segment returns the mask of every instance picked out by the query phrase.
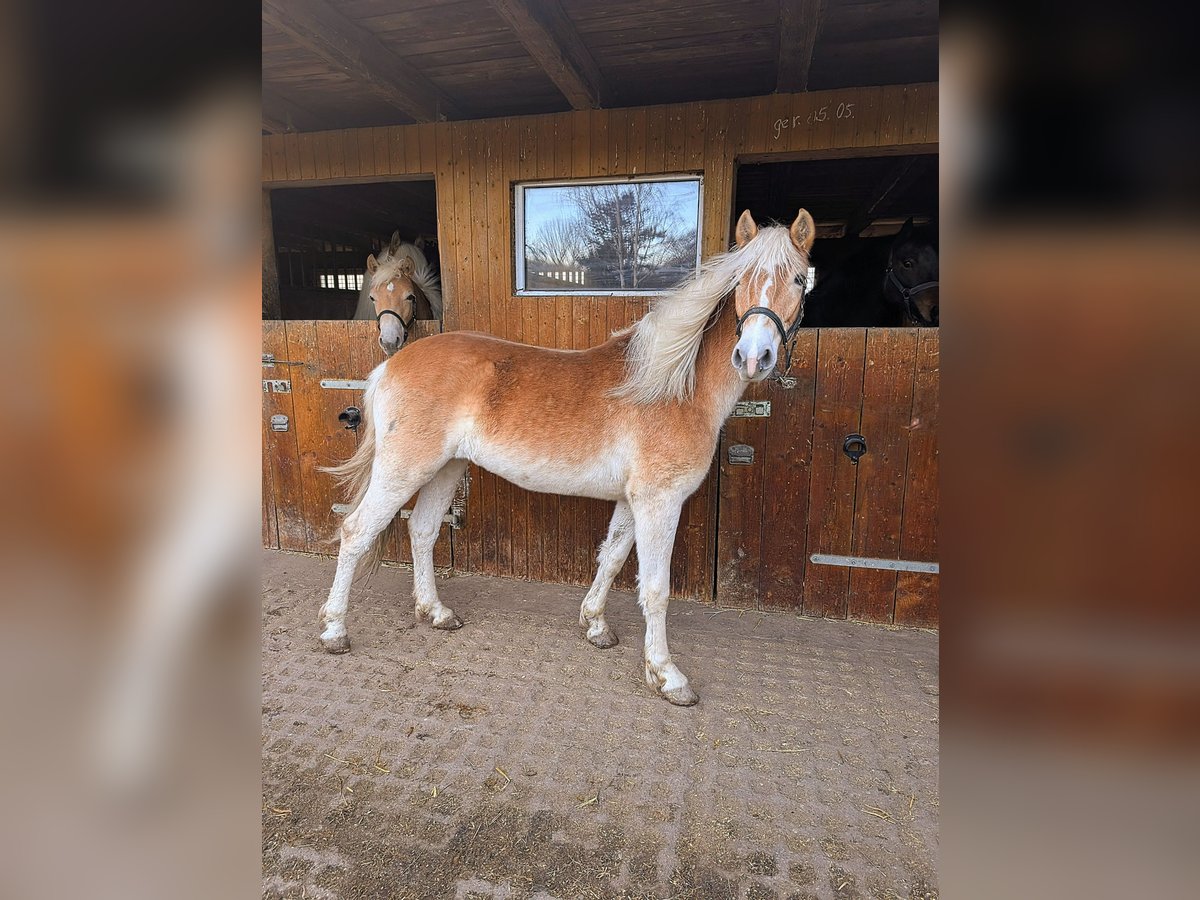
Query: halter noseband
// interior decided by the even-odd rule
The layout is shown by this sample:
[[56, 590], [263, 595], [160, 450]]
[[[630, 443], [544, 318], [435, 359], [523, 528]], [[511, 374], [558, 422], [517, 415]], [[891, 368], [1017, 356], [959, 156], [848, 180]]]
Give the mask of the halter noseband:
[[397, 318], [403, 328], [404, 334], [404, 339], [401, 344], [406, 342], [409, 331], [412, 324], [415, 319], [415, 304], [414, 302], [412, 314], [407, 321], [397, 312], [391, 309], [384, 309], [377, 314], [377, 323], [381, 330], [382, 320], [385, 315], [391, 315]]
[[913, 297], [919, 294], [939, 287], [939, 281], [926, 281], [910, 287], [905, 286], [899, 279], [891, 265], [886, 270], [885, 283], [890, 283], [897, 289], [904, 302], [906, 312], [913, 318], [924, 326], [931, 327], [935, 324], [932, 319], [928, 319], [922, 314], [913, 301]]
[[781, 343], [785, 351], [785, 363], [784, 372], [789, 371], [795, 344], [795, 340], [803, 317], [804, 303], [807, 293], [802, 286], [801, 291], [801, 300], [796, 319], [789, 328], [785, 328], [781, 319], [773, 310], [762, 306], [753, 306], [737, 319], [736, 335], [740, 338], [744, 322], [752, 315], [758, 314], [763, 315], [770, 319], [776, 327], [781, 337]]

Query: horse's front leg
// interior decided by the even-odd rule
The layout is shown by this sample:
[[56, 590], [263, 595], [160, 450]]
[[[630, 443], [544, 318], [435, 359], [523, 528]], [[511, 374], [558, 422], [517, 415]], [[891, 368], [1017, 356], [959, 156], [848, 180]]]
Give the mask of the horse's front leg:
[[631, 498], [639, 565], [639, 601], [643, 609], [646, 623], [645, 650], [645, 675], [647, 683], [673, 704], [687, 706], [695, 704], [699, 698], [688, 682], [687, 678], [672, 661], [666, 638], [666, 617], [670, 580], [670, 561], [684, 496], [657, 494], [634, 494]]
[[625, 500], [617, 501], [606, 539], [599, 548], [597, 575], [581, 606], [580, 615], [580, 625], [586, 629], [587, 640], [598, 648], [605, 649], [618, 645], [618, 637], [603, 617], [607, 596], [613, 582], [621, 570], [632, 548], [634, 541], [634, 520], [630, 506]]

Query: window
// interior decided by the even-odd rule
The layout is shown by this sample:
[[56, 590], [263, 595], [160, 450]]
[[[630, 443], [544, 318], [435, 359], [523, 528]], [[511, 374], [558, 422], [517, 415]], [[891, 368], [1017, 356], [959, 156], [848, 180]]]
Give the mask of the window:
[[702, 179], [697, 175], [537, 183], [516, 185], [515, 207], [516, 287], [518, 293], [535, 295], [584, 294], [651, 294], [665, 292], [696, 271], [699, 262]]

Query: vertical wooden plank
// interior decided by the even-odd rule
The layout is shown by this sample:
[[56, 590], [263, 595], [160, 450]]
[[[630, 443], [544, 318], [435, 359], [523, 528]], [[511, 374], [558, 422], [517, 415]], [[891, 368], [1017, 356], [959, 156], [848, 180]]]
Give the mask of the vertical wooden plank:
[[840, 91], [837, 102], [833, 107], [834, 120], [831, 146], [838, 148], [845, 148], [854, 146], [857, 124], [856, 117], [863, 98], [866, 94], [866, 90], [861, 88]]
[[[770, 125], [770, 136], [765, 149], [769, 152], [785, 152], [792, 149], [793, 140], [792, 136], [793, 112], [793, 95], [787, 94], [777, 94], [769, 97], [767, 114]], [[803, 117], [799, 122], [803, 124]]]
[[629, 123], [630, 115], [627, 110], [619, 109], [609, 110], [608, 123], [608, 173], [624, 175], [630, 173], [628, 157]]
[[824, 92], [819, 95], [814, 113], [812, 127], [810, 132], [809, 147], [815, 150], [824, 150], [833, 147], [833, 138], [838, 106], [842, 92]]
[[407, 129], [400, 126], [394, 126], [387, 129], [388, 169], [390, 174], [399, 174], [408, 172], [408, 166], [406, 158], [405, 136]]
[[767, 436], [763, 453], [764, 481], [762, 500], [763, 556], [759, 595], [762, 608], [801, 610], [803, 606], [803, 581], [808, 550], [807, 532], [812, 463], [812, 441], [816, 392], [817, 352], [817, 330], [803, 329], [798, 334], [790, 376], [796, 379], [795, 388], [784, 388], [773, 382], [769, 390], [773, 413], [767, 421]]
[[[902, 513], [906, 473], [917, 339], [916, 329], [870, 328], [866, 340], [866, 361], [860, 431], [868, 442], [868, 451], [858, 462], [853, 547], [853, 555], [889, 559], [899, 559]], [[892, 622], [896, 590], [896, 573], [888, 570], [850, 569], [848, 616], [854, 619], [875, 622]]]
[[441, 141], [437, 133], [448, 129], [448, 123], [422, 123], [416, 127], [418, 134], [420, 165], [420, 171], [425, 173], [435, 171], [440, 160], [439, 152]]
[[772, 121], [770, 119], [770, 98], [764, 96], [750, 99], [740, 146], [742, 153], [753, 154], [766, 152], [774, 134]]
[[[808, 526], [808, 553], [851, 554], [857, 468], [842, 451], [845, 435], [859, 431], [865, 358], [865, 328], [820, 329], [818, 337], [817, 373]], [[846, 618], [849, 572], [843, 567], [810, 564], [806, 565], [804, 583], [804, 614], [829, 618]]]
[[355, 177], [361, 175], [361, 159], [358, 146], [356, 130], [343, 130], [336, 133], [341, 137], [346, 177]]
[[264, 135], [261, 140], [261, 179], [264, 184], [273, 181], [276, 177], [273, 172], [273, 166], [271, 154], [271, 144], [269, 135]]
[[364, 176], [372, 176], [376, 174], [375, 163], [375, 149], [373, 133], [374, 129], [368, 128], [359, 128], [352, 132], [357, 142], [359, 161], [359, 175]]
[[684, 156], [684, 149], [686, 141], [685, 107], [681, 104], [673, 104], [664, 108], [665, 120], [664, 171], [674, 173], [682, 171], [685, 167]]
[[404, 154], [404, 165], [403, 172], [407, 174], [427, 174], [433, 171], [432, 165], [429, 169], [423, 168], [421, 156], [419, 127], [415, 125], [400, 126], [400, 140], [403, 146]]
[[688, 171], [702, 171], [705, 167], [704, 153], [706, 118], [704, 104], [697, 102], [685, 103], [685, 137], [683, 153], [683, 168]]
[[665, 107], [653, 107], [646, 111], [646, 132], [644, 144], [644, 153], [643, 166], [646, 173], [657, 174], [665, 171], [666, 137], [667, 122]]
[[932, 97], [932, 85], [928, 84], [905, 86], [904, 93], [904, 117], [902, 135], [905, 143], [923, 143], [926, 139], [926, 128], [929, 116]]
[[315, 177], [319, 179], [326, 179], [331, 177], [331, 167], [328, 137], [326, 133], [318, 133], [313, 135], [314, 153]]
[[327, 155], [330, 163], [330, 177], [339, 178], [346, 176], [345, 148], [343, 131], [331, 131], [324, 134]]
[[[305, 550], [307, 545], [299, 453], [294, 420], [293, 397], [292, 393], [263, 393], [263, 412], [267, 423], [273, 415], [287, 415], [289, 428], [286, 432], [266, 431], [265, 456], [264, 464], [270, 464], [273, 488], [279, 548], [289, 550]], [[263, 352], [272, 354], [279, 360], [289, 360], [285, 321], [262, 322]], [[276, 366], [263, 369], [263, 379], [283, 378], [290, 367]]]
[[[911, 420], [900, 549], [901, 558], [919, 561], [938, 561], [937, 535], [939, 495], [938, 476], [939, 335], [936, 329], [920, 329], [918, 336], [917, 357]], [[896, 624], [937, 627], [939, 618], [939, 575], [900, 573], [898, 577], [895, 616]]]
[[[757, 608], [762, 559], [764, 477], [767, 418], [728, 418], [719, 454], [719, 521], [717, 537], [717, 602], [723, 606]], [[728, 461], [729, 447], [736, 444], [752, 446], [755, 451], [755, 462], [749, 466], [730, 465]], [[767, 388], [762, 383], [749, 386], [743, 400], [766, 400]]]
[[579, 176], [591, 173], [591, 133], [592, 115], [590, 111], [581, 111], [571, 114], [572, 136], [572, 151], [569, 163], [571, 174]]
[[878, 86], [861, 89], [859, 98], [856, 102], [854, 112], [855, 132], [852, 145], [856, 147], [867, 147], [880, 144], [880, 129], [883, 104], [883, 89]]
[[302, 177], [302, 171], [300, 161], [299, 135], [292, 133], [282, 135], [284, 146], [286, 173], [289, 181], [299, 181]]
[[287, 180], [287, 163], [283, 135], [271, 135], [267, 140], [270, 146], [270, 153], [272, 161], [272, 169], [274, 180], [279, 181]]
[[301, 134], [297, 136], [299, 148], [300, 177], [309, 180], [316, 178], [316, 171], [315, 134]]
[[647, 124], [647, 110], [643, 108], [629, 110], [627, 117], [628, 127], [627, 152], [627, 160], [628, 172], [632, 175], [643, 175], [647, 170], [646, 164]]
[[287, 323], [287, 359], [294, 363], [287, 368], [292, 385], [293, 421], [299, 453], [299, 471], [303, 494], [305, 549], [315, 553], [329, 553], [339, 524], [331, 506], [340, 500], [330, 475], [316, 471], [318, 466], [330, 466], [342, 461], [353, 452], [353, 437], [347, 440], [335, 432], [342, 431], [336, 418], [338, 409], [327, 404], [328, 393], [319, 386], [322, 370], [321, 351], [318, 342], [318, 322], [293, 320]]
[[933, 83], [930, 87], [930, 94], [925, 136], [925, 143], [939, 143], [939, 116], [940, 104], [939, 87], [937, 83]]
[[591, 110], [590, 144], [591, 148], [588, 171], [576, 173], [580, 175], [602, 176], [610, 173], [609, 121], [610, 115], [608, 110]]
[[370, 128], [373, 145], [374, 169], [375, 175], [400, 174], [402, 170], [394, 168], [390, 165], [390, 150], [389, 129], [385, 127]]
[[877, 131], [877, 144], [883, 146], [895, 145], [901, 143], [903, 124], [903, 88], [895, 86], [889, 86], [881, 89], [880, 97], [881, 101], [879, 123]]

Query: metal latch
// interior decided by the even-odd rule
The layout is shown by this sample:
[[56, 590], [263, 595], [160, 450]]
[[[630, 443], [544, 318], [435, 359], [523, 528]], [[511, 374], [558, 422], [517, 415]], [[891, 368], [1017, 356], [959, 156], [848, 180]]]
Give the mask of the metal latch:
[[357, 430], [361, 422], [361, 411], [358, 407], [352, 406], [347, 406], [338, 416], [338, 420], [344, 424], [344, 428], [350, 430]]
[[283, 380], [263, 379], [263, 393], [291, 393], [291, 384], [290, 380]]
[[857, 465], [859, 460], [867, 451], [867, 445], [865, 437], [858, 433], [853, 433], [845, 437], [843, 445], [843, 452], [850, 459], [853, 464]]
[[766, 417], [770, 417], [771, 413], [771, 401], [739, 401], [735, 406], [731, 416], [733, 418]]
[[728, 461], [731, 466], [747, 466], [753, 464], [755, 452], [753, 446], [742, 444], [733, 444], [728, 449]]
[[288, 431], [289, 425], [289, 421], [288, 416], [281, 414], [277, 414], [271, 416], [271, 430], [279, 432], [284, 432]]

